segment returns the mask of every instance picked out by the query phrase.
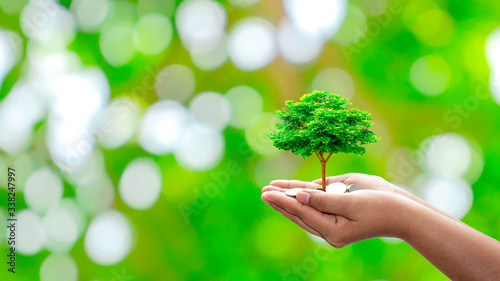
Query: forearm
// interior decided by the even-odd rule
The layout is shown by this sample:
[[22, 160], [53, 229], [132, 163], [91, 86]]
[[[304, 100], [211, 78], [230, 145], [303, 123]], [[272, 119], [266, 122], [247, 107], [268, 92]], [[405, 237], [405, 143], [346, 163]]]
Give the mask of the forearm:
[[417, 204], [411, 204], [402, 219], [407, 220], [407, 231], [401, 238], [409, 244], [446, 275], [453, 280], [500, 280], [500, 242], [475, 230], [472, 228], [458, 221], [449, 218], [434, 211]]
[[458, 222], [462, 223], [461, 221], [441, 210], [430, 204], [424, 200], [413, 194], [412, 193], [400, 188], [396, 186], [395, 187], [395, 192], [412, 200], [432, 210], [449, 218]]

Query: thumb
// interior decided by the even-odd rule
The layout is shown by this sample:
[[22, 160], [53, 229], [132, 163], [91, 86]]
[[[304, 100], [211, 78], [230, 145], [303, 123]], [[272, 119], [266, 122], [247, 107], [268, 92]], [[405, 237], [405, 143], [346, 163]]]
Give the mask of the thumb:
[[303, 204], [311, 207], [321, 212], [339, 215], [347, 217], [350, 217], [354, 208], [353, 206], [356, 198], [350, 194], [340, 194], [328, 193], [321, 191], [313, 191], [301, 190], [296, 195], [296, 199]]

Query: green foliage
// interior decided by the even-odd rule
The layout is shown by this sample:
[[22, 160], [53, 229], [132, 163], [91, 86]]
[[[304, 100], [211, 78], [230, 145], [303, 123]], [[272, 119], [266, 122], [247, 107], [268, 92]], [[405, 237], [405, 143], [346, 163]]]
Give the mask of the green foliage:
[[362, 155], [365, 151], [364, 145], [370, 143], [375, 143], [379, 138], [372, 132], [368, 129], [373, 125], [368, 121], [372, 119], [370, 113], [356, 109], [348, 109], [351, 105], [347, 99], [336, 94], [323, 91], [315, 91], [301, 97], [300, 101], [286, 101], [286, 107], [275, 112], [282, 122], [275, 125], [279, 129], [273, 132], [269, 135], [275, 147], [283, 150], [290, 151], [294, 154], [303, 156], [304, 158], [308, 157], [315, 152], [319, 153], [336, 154], [341, 152], [346, 153], [353, 153], [357, 155]]

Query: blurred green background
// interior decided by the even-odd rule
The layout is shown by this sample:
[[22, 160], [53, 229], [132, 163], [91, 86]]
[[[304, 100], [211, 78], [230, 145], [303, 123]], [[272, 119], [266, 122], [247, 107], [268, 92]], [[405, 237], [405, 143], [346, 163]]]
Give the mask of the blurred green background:
[[7, 231], [0, 231], [2, 265], [0, 280], [441, 280], [447, 278], [409, 246], [397, 239], [373, 239], [335, 250], [293, 224], [260, 200], [260, 189], [275, 178], [313, 180], [320, 177], [320, 163], [313, 157], [307, 159], [274, 149], [267, 137], [277, 119], [272, 113], [290, 100], [316, 89], [335, 92], [350, 99], [354, 107], [372, 112], [375, 132], [382, 138], [377, 144], [368, 145], [365, 156], [334, 155], [327, 165], [327, 175], [357, 172], [378, 175], [409, 190], [495, 239], [500, 239], [500, 159], [500, 94], [498, 69], [500, 65], [500, 2], [490, 1], [309, 0], [240, 0], [208, 1], [148, 0], [126, 1], [98, 0], [19, 0], [0, 0], [0, 196], [2, 225], [7, 225], [7, 166], [16, 169], [17, 262], [15, 275], [7, 272]]

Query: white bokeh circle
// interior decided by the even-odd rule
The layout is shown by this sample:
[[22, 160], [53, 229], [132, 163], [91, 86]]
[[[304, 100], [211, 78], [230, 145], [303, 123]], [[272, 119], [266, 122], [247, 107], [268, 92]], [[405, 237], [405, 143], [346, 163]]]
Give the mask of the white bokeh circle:
[[161, 192], [162, 184], [162, 180], [161, 171], [158, 165], [151, 158], [138, 158], [128, 164], [120, 178], [118, 191], [122, 200], [123, 200], [126, 205], [134, 209], [141, 210], [145, 210], [151, 208], [157, 201]]
[[216, 130], [221, 131], [225, 129], [230, 120], [231, 114], [231, 107], [230, 103], [227, 98], [219, 93], [215, 92], [203, 92], [196, 95], [191, 101], [188, 109], [192, 112], [199, 122], [201, 122], [210, 126]]
[[278, 27], [277, 36], [278, 45], [280, 53], [287, 61], [297, 64], [302, 64], [310, 62], [319, 56], [323, 48], [323, 42], [319, 37], [310, 35], [299, 30], [288, 20], [283, 20]]
[[76, 263], [72, 257], [66, 254], [51, 254], [44, 260], [41, 266], [40, 271], [40, 281], [78, 281], [78, 267]]
[[225, 147], [224, 138], [219, 132], [204, 124], [200, 123], [193, 123], [184, 132], [174, 153], [176, 159], [180, 165], [190, 170], [203, 171], [211, 169], [219, 162], [223, 155]]
[[41, 213], [45, 212], [51, 207], [56, 205], [60, 200], [63, 194], [63, 184], [61, 178], [51, 169], [47, 167], [42, 167], [31, 174], [26, 183], [24, 191], [24, 197], [27, 205], [34, 210]]
[[247, 18], [236, 23], [229, 37], [228, 44], [228, 48], [229, 56], [234, 65], [240, 69], [246, 71], [253, 71], [261, 68], [269, 64], [275, 57], [277, 52], [276, 47], [274, 26], [266, 20], [259, 18]]
[[124, 259], [128, 254], [130, 252], [132, 240], [132, 235], [128, 219], [127, 219], [119, 212], [115, 210], [109, 210], [103, 212], [91, 221], [84, 240], [84, 245], [85, 251], [90, 259], [97, 264], [102, 265], [113, 265]]
[[453, 179], [442, 177], [433, 177], [428, 179], [422, 183], [423, 189], [423, 199], [432, 205], [457, 218], [458, 219], [462, 219], [469, 211], [472, 206], [473, 200], [473, 194], [470, 185], [461, 179]]
[[179, 102], [168, 100], [156, 102], [149, 107], [143, 117], [140, 126], [138, 136], [140, 146], [145, 150], [153, 154], [160, 155], [172, 152], [178, 144], [185, 129], [192, 121], [193, 117], [191, 113]]

